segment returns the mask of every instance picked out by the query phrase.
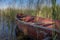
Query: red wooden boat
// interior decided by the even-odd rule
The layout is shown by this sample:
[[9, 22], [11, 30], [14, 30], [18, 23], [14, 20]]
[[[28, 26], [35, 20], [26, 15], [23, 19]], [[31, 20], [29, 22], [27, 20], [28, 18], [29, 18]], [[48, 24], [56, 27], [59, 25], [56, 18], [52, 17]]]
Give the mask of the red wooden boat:
[[[56, 34], [54, 37], [56, 36], [56, 39], [58, 39], [59, 40], [59, 37], [60, 37], [59, 35], [60, 35], [60, 20], [52, 20], [52, 19], [48, 19], [48, 18], [41, 18], [41, 17], [36, 17], [36, 16], [29, 16], [29, 15], [24, 15], [24, 14], [17, 14], [17, 17], [16, 17], [16, 24], [17, 24], [16, 32], [18, 36], [20, 31], [22, 31], [24, 35], [27, 35], [35, 39], [34, 40], [52, 40], [52, 37], [53, 37], [52, 35], [54, 31], [55, 34]], [[38, 18], [38, 19], [37, 19]], [[36, 19], [37, 19], [37, 20]], [[55, 25], [55, 26], [54, 26]], [[19, 31], [19, 32], [18, 31]], [[57, 35], [57, 36], [56, 35]]]

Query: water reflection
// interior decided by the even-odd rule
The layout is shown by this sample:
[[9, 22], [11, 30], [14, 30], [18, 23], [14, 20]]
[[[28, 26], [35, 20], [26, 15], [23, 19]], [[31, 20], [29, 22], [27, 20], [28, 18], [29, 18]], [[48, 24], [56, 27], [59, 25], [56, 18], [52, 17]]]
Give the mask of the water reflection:
[[16, 27], [15, 23], [10, 21], [11, 20], [6, 17], [0, 16], [0, 40], [16, 40], [15, 37], [15, 27]]

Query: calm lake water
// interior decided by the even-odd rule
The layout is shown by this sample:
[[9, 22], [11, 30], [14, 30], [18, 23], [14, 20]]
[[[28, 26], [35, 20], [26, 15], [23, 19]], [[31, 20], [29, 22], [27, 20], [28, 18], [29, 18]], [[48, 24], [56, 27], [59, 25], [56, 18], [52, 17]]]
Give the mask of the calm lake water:
[[[15, 31], [16, 24], [14, 22], [14, 25], [11, 21], [10, 22], [8, 18], [1, 16], [0, 17], [0, 40], [16, 40]], [[8, 23], [9, 23], [9, 24], [8, 25]]]

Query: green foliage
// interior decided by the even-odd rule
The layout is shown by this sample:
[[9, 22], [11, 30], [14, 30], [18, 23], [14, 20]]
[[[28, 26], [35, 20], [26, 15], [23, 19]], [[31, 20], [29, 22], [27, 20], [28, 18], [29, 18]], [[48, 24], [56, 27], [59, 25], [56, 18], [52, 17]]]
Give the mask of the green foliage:
[[41, 13], [43, 17], [48, 18], [52, 18], [52, 8], [46, 6], [42, 9], [42, 13]]
[[56, 40], [57, 36], [57, 35], [58, 34], [54, 35], [53, 40]]
[[52, 12], [53, 10], [52, 15], [52, 17], [55, 21], [56, 19], [56, 0], [52, 0]]

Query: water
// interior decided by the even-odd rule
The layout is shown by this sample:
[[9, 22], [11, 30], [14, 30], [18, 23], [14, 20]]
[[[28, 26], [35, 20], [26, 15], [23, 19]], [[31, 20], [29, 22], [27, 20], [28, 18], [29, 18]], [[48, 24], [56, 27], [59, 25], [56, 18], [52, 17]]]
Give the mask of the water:
[[[15, 31], [16, 24], [13, 24], [9, 21], [9, 26], [11, 27], [8, 27], [8, 22], [6, 21], [8, 21], [6, 17], [0, 16], [0, 40], [16, 40]], [[12, 26], [12, 24], [13, 25], [13, 29]], [[13, 30], [13, 31], [12, 32], [12, 30]]]

